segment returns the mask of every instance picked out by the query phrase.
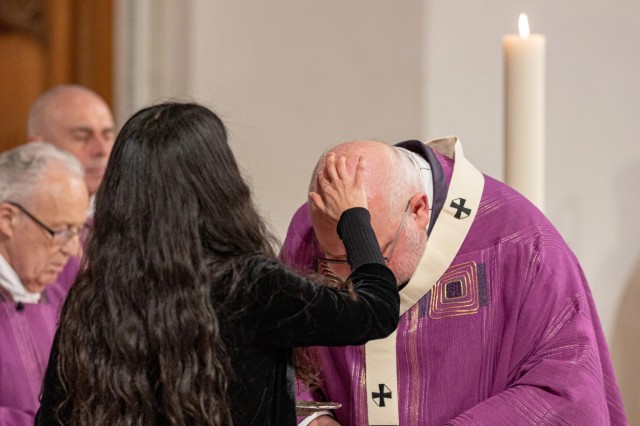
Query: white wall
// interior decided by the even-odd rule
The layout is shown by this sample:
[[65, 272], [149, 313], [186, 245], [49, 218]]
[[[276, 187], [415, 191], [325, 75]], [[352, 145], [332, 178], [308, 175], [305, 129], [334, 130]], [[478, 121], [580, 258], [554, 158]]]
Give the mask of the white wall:
[[[210, 106], [224, 118], [231, 132], [231, 145], [252, 183], [258, 203], [279, 237], [283, 239], [290, 216], [305, 198], [310, 172], [318, 156], [331, 144], [354, 138], [376, 138], [392, 143], [409, 138], [428, 139], [456, 133], [464, 141], [466, 155], [485, 172], [497, 178], [503, 177], [501, 35], [516, 32], [518, 13], [527, 11], [532, 30], [547, 35], [547, 133], [546, 212], [576, 253], [589, 280], [614, 357], [627, 351], [620, 332], [638, 303], [619, 309], [624, 294], [631, 294], [632, 273], [640, 263], [640, 227], [635, 223], [640, 207], [640, 151], [636, 148], [640, 125], [640, 2], [633, 0], [489, 0], [479, 1], [457, 0], [271, 0], [267, 2], [227, 0], [187, 0], [183, 2], [158, 1], [163, 5], [147, 23], [152, 33], [164, 25], [173, 43], [147, 35], [145, 27], [129, 17], [131, 33], [152, 43], [146, 68], [155, 78], [138, 78], [139, 84], [146, 84], [149, 101], [171, 95], [189, 96]], [[122, 118], [141, 104], [126, 89], [120, 102]], [[121, 47], [119, 56], [125, 65], [133, 63], [131, 51]], [[636, 378], [640, 369], [637, 362], [619, 375]]]
[[394, 141], [417, 136], [420, 126], [420, 66], [422, 45], [415, 37], [422, 25], [420, 2], [407, 2], [369, 1], [366, 8], [361, 2], [327, 1], [272, 0], [267, 2], [195, 1], [191, 29], [193, 36], [191, 74], [192, 93], [223, 116], [231, 132], [233, 148], [252, 180], [259, 203], [278, 235], [283, 238], [291, 215], [306, 198], [307, 186], [315, 161], [326, 148], [345, 139], [360, 138], [378, 138]]

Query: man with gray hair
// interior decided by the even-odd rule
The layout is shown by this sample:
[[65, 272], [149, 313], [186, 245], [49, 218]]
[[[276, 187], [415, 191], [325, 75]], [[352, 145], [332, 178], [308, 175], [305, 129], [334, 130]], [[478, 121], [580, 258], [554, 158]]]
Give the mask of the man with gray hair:
[[0, 424], [19, 425], [32, 424], [39, 404], [38, 397], [56, 326], [58, 309], [65, 294], [62, 288], [53, 286], [70, 256], [77, 255], [80, 249], [79, 233], [86, 221], [89, 198], [82, 165], [74, 156], [45, 143], [31, 142], [0, 154]]

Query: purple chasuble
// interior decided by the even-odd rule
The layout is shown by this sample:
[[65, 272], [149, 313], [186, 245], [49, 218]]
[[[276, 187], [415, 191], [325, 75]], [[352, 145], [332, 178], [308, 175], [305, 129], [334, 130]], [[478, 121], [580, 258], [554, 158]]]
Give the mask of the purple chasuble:
[[53, 284], [51, 288], [55, 288], [56, 292], [60, 292], [64, 297], [68, 293], [78, 274], [80, 266], [80, 257], [76, 256], [71, 256], [67, 262], [64, 268], [58, 276], [56, 283]]
[[58, 280], [44, 291], [40, 303], [32, 304], [17, 304], [4, 289], [0, 287], [0, 426], [14, 426], [33, 425], [35, 414], [39, 406], [39, 397], [45, 370], [57, 324], [59, 308], [77, 272], [77, 259], [71, 258], [65, 269], [59, 276]]
[[[588, 285], [576, 258], [551, 223], [528, 200], [507, 186], [487, 176], [479, 209], [468, 235], [453, 262], [431, 291], [401, 316], [396, 341], [400, 426], [487, 425], [628, 425], [605, 340]], [[372, 396], [366, 395], [363, 347], [315, 347], [324, 381], [321, 390], [314, 393], [302, 389], [296, 399], [335, 401], [343, 405], [333, 413], [342, 426], [367, 426], [367, 401], [373, 403]], [[302, 272], [311, 270], [313, 253], [320, 253], [319, 248], [312, 248], [312, 230], [308, 207], [304, 205], [294, 215], [281, 254], [281, 260]], [[434, 200], [443, 199], [454, 167], [454, 161], [415, 142], [399, 144], [426, 157], [434, 171]], [[443, 179], [437, 180], [437, 173], [443, 173]]]

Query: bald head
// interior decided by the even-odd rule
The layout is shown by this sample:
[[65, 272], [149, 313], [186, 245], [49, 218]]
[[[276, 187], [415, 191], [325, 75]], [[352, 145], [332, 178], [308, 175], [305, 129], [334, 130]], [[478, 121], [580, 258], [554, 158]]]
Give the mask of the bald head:
[[411, 195], [423, 190], [421, 176], [411, 161], [400, 153], [399, 149], [378, 141], [365, 141], [359, 140], [342, 143], [333, 147], [319, 159], [309, 189], [315, 191], [317, 183], [316, 179], [317, 171], [324, 167], [326, 155], [331, 152], [335, 153], [338, 157], [343, 155], [347, 157], [347, 167], [350, 172], [354, 171], [359, 156], [365, 158], [367, 163], [364, 175], [368, 201], [370, 208], [392, 215], [404, 206]]
[[[348, 172], [354, 173], [358, 157], [362, 157], [367, 161], [363, 177], [367, 194], [368, 208], [371, 213], [371, 223], [377, 237], [383, 256], [389, 256], [396, 241], [393, 255], [388, 260], [388, 265], [396, 275], [399, 282], [406, 282], [412, 275], [425, 247], [426, 241], [426, 229], [429, 218], [429, 209], [421, 172], [408, 154], [399, 148], [375, 141], [352, 141], [343, 143], [332, 148], [319, 159], [310, 186], [311, 191], [318, 192], [317, 171], [324, 168], [327, 154], [334, 152], [337, 157], [346, 156]], [[315, 234], [321, 249], [328, 258], [339, 259], [346, 259], [346, 251], [335, 230], [335, 224], [327, 220], [311, 203], [311, 218]], [[401, 218], [406, 217], [406, 222]]]
[[43, 141], [51, 143], [61, 149], [68, 151], [78, 158], [85, 169], [85, 182], [90, 193], [95, 193], [102, 179], [113, 144], [115, 132], [112, 114], [107, 104], [99, 95], [85, 87], [76, 85], [61, 85], [53, 88], [45, 92], [34, 102], [29, 113], [28, 130], [30, 141]]

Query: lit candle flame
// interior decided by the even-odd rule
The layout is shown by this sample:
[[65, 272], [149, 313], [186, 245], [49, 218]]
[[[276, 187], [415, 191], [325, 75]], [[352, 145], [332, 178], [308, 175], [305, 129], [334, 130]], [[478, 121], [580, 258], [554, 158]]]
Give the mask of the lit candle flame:
[[522, 12], [519, 16], [519, 25], [518, 23], [520, 36], [522, 38], [528, 38], [530, 32], [528, 19], [526, 14]]

